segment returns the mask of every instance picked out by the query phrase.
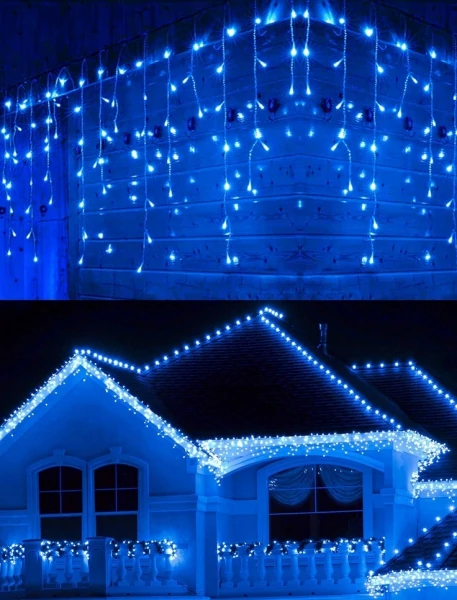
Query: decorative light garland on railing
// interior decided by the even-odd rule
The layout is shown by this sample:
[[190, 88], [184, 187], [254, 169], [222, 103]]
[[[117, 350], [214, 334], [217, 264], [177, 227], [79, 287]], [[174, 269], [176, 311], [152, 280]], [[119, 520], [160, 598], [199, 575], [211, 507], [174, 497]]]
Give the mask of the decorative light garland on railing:
[[25, 548], [23, 544], [10, 544], [12, 545], [5, 546], [1, 548], [1, 560], [4, 561], [14, 562], [19, 559], [25, 559]]
[[88, 559], [89, 555], [89, 547], [88, 542], [60, 541], [52, 541], [42, 540], [40, 552], [42, 557], [48, 560], [51, 560], [56, 557], [61, 557], [69, 553], [73, 556], [82, 556]]
[[329, 544], [331, 552], [336, 553], [341, 552], [341, 544], [347, 544], [349, 553], [355, 553], [357, 545], [363, 543], [364, 552], [371, 552], [376, 544], [380, 547], [383, 556], [385, 552], [385, 538], [369, 538], [368, 540], [356, 539], [345, 539], [341, 538], [334, 541], [326, 539], [322, 539], [317, 541], [310, 540], [303, 540], [280, 542], [274, 541], [264, 545], [260, 542], [250, 542], [230, 543], [224, 542], [218, 545], [217, 551], [219, 559], [222, 559], [227, 553], [234, 558], [239, 557], [241, 553], [245, 553], [249, 556], [254, 556], [257, 548], [261, 549], [261, 552], [267, 556], [272, 555], [275, 550], [279, 550], [281, 554], [286, 555], [293, 549], [299, 554], [306, 554], [306, 549], [309, 544], [314, 544], [314, 551], [316, 554], [323, 553], [324, 547]]
[[159, 541], [155, 540], [145, 541], [136, 541], [128, 540], [121, 542], [112, 539], [111, 545], [112, 557], [117, 558], [124, 550], [128, 558], [135, 556], [136, 550], [139, 546], [143, 555], [149, 555], [154, 553], [159, 554], [166, 554], [173, 558], [177, 557], [177, 545], [169, 539], [164, 539]]

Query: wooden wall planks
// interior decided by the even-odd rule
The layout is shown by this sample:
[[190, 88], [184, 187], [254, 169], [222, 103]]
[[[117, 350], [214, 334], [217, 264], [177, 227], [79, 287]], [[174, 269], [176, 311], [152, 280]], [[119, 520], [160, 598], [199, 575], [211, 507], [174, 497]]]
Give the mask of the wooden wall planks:
[[[453, 298], [456, 294], [454, 245], [447, 242], [453, 228], [451, 211], [445, 206], [453, 194], [453, 176], [444, 168], [452, 162], [452, 139], [441, 140], [434, 134], [433, 195], [428, 199], [429, 163], [420, 156], [428, 152], [429, 140], [424, 130], [430, 123], [430, 96], [422, 89], [428, 80], [429, 58], [411, 53], [411, 69], [419, 84], [410, 82], [402, 113], [414, 119], [414, 135], [407, 133], [393, 111], [399, 108], [406, 72], [404, 56], [396, 47], [383, 46], [379, 56], [386, 73], [379, 77], [379, 101], [387, 110], [378, 113], [378, 237], [375, 243], [376, 264], [368, 267], [361, 259], [370, 254], [369, 229], [373, 205], [368, 187], [372, 176], [372, 128], [356, 115], [373, 104], [373, 62], [371, 41], [349, 33], [347, 98], [353, 107], [348, 111], [348, 143], [352, 151], [354, 192], [345, 194], [349, 177], [347, 153], [342, 145], [332, 152], [342, 120], [340, 112], [334, 110], [331, 121], [325, 121], [319, 107], [321, 97], [331, 97], [335, 106], [341, 93], [342, 73], [331, 65], [342, 57], [341, 33], [327, 24], [312, 21], [311, 99], [305, 96], [304, 58], [295, 63], [295, 95], [290, 98], [289, 25], [286, 21], [267, 26], [259, 40], [259, 55], [269, 68], [259, 68], [259, 93], [264, 105], [273, 96], [282, 105], [275, 118], [259, 110], [259, 125], [270, 150], [255, 149], [252, 164], [254, 196], [245, 190], [248, 178], [247, 156], [252, 140], [252, 110], [246, 107], [253, 99], [252, 35], [245, 33], [228, 45], [227, 76], [227, 105], [244, 113], [244, 118], [227, 130], [231, 151], [226, 155], [231, 183], [229, 211], [233, 236], [229, 250], [240, 262], [226, 266], [226, 239], [223, 233], [223, 114], [213, 110], [222, 100], [222, 86], [214, 70], [220, 62], [220, 47], [216, 45], [199, 50], [194, 70], [200, 105], [207, 111], [192, 134], [184, 132], [188, 117], [196, 115], [197, 104], [191, 83], [181, 84], [189, 69], [189, 52], [172, 58], [172, 79], [179, 89], [172, 97], [171, 124], [178, 130], [171, 145], [179, 160], [172, 160], [172, 198], [168, 198], [167, 138], [148, 142], [148, 160], [155, 170], [147, 180], [154, 207], [150, 209], [148, 231], [154, 242], [148, 247], [142, 274], [137, 273], [143, 240], [143, 142], [134, 135], [142, 129], [142, 70], [129, 74], [128, 85], [118, 79], [119, 135], [112, 135], [111, 112], [104, 110], [103, 124], [115, 140], [106, 148], [105, 182], [112, 186], [107, 195], [102, 195], [99, 170], [91, 168], [98, 151], [98, 90], [96, 85], [86, 92], [86, 230], [89, 236], [85, 246], [84, 264], [74, 285], [76, 297], [181, 299], [212, 298], [388, 299]], [[148, 67], [148, 128], [164, 123], [167, 79], [163, 60]], [[452, 129], [453, 69], [440, 62], [435, 71], [434, 113], [437, 124]], [[76, 207], [79, 191], [75, 173], [81, 164], [70, 156], [70, 207]], [[303, 22], [296, 21], [296, 44], [302, 49], [304, 37]], [[112, 97], [113, 80], [104, 83], [104, 96]], [[79, 135], [77, 118], [71, 122], [74, 140]], [[123, 144], [123, 132], [132, 133], [132, 144]], [[138, 149], [138, 161], [131, 158], [132, 147]]]

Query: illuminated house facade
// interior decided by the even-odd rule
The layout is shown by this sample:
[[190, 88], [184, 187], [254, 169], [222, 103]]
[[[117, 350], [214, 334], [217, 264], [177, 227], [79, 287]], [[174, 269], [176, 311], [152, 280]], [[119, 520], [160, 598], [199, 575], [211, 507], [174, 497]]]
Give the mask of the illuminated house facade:
[[444, 593], [443, 582], [453, 583], [454, 522], [457, 518], [450, 508], [457, 484], [454, 454], [455, 406], [453, 398], [415, 364], [347, 366], [327, 353], [324, 325], [319, 349], [308, 351], [277, 312], [267, 309], [224, 327], [146, 365], [137, 366], [92, 350], [78, 350], [0, 429], [0, 480], [9, 484], [0, 486], [1, 593], [13, 597], [76, 595], [191, 595], [233, 597], [337, 595], [346, 598], [401, 590], [402, 598], [416, 597], [418, 582], [433, 599]]

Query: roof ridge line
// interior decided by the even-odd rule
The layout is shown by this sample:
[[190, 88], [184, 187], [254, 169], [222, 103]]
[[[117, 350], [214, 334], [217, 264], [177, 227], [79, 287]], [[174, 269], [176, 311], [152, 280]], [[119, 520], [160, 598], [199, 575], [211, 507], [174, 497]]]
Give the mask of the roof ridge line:
[[216, 329], [214, 336], [207, 334], [203, 336], [203, 340], [197, 339], [193, 346], [185, 344], [182, 351], [176, 350], [170, 355], [164, 355], [161, 361], [157, 359], [141, 368], [131, 363], [119, 360], [89, 349], [76, 349], [73, 355], [87, 356], [91, 359], [94, 359], [104, 364], [134, 373], [138, 375], [143, 375], [164, 364], [168, 364], [179, 358], [184, 354], [188, 354], [194, 351], [200, 347], [208, 345], [215, 340], [223, 337], [233, 330], [231, 328], [238, 328], [257, 319], [266, 312], [280, 319], [284, 316], [280, 313], [268, 307], [259, 310], [258, 314], [253, 317], [249, 315], [242, 321], [238, 318], [233, 326], [225, 325], [224, 329]]

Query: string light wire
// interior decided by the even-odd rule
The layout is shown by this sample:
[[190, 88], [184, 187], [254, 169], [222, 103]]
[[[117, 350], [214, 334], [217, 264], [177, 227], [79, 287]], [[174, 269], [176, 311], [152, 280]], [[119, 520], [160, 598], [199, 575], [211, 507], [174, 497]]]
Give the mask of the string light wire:
[[47, 134], [45, 140], [46, 166], [46, 171], [44, 181], [49, 183], [50, 194], [49, 205], [53, 205], [53, 182], [51, 170], [51, 125], [54, 121], [52, 116], [51, 103], [52, 94], [51, 91], [51, 86], [50, 81], [51, 75], [49, 72], [47, 79], [47, 90], [46, 94], [47, 104], [47, 111], [46, 126]]
[[190, 72], [183, 81], [183, 84], [185, 84], [190, 80], [191, 80], [194, 93], [197, 104], [198, 110], [198, 117], [202, 119], [203, 114], [197, 89], [197, 86], [194, 74], [194, 68], [195, 54], [203, 46], [197, 42], [196, 25], [196, 20], [194, 20], [194, 42], [191, 49]]
[[102, 187], [102, 193], [104, 196], [107, 192], [104, 181], [104, 168], [103, 147], [104, 143], [103, 134], [103, 100], [104, 102], [103, 93], [103, 75], [105, 71], [103, 64], [103, 51], [100, 51], [99, 56], [99, 67], [98, 71], [99, 85], [99, 130], [98, 153], [97, 161], [93, 164], [95, 169], [98, 165], [100, 169], [100, 176]]
[[434, 117], [434, 93], [433, 70], [433, 62], [436, 57], [435, 51], [432, 49], [429, 53], [430, 59], [430, 77], [429, 81], [430, 99], [430, 121], [429, 144], [429, 166], [428, 164], [429, 179], [428, 198], [432, 198], [432, 186], [433, 184], [432, 179], [433, 153], [433, 148], [432, 144], [433, 140], [433, 129], [436, 125]]
[[169, 192], [168, 194], [169, 198], [173, 198], [172, 179], [172, 165], [171, 161], [172, 149], [172, 137], [170, 120], [171, 116], [171, 88], [172, 84], [171, 77], [171, 52], [168, 48], [165, 53], [165, 57], [167, 61], [167, 71], [168, 75], [167, 88], [167, 96], [166, 100], [167, 106], [167, 112], [165, 124], [167, 128], [168, 152], [167, 156], [168, 174], [168, 182]]
[[[376, 176], [377, 168], [377, 119], [378, 97], [378, 74], [379, 36], [376, 12], [375, 11], [374, 22], [374, 43], [375, 47], [374, 66], [374, 92], [373, 115], [373, 142], [371, 148], [373, 156], [373, 174], [370, 189], [372, 193], [372, 214], [370, 222], [369, 236], [370, 240], [371, 252], [368, 262], [370, 265], [374, 265], [374, 252], [375, 236], [378, 229], [378, 224], [376, 219], [378, 206]], [[366, 263], [366, 257], [364, 257], [363, 263]]]
[[124, 48], [126, 44], [124, 43], [121, 47], [118, 57], [115, 74], [113, 90], [113, 94], [111, 103], [111, 107], [115, 109], [115, 114], [113, 120], [113, 125], [114, 133], [118, 133], [119, 131], [117, 122], [119, 113], [119, 105], [117, 95], [117, 91], [118, 81], [119, 75], [123, 74], [127, 71], [121, 68], [120, 63]]
[[79, 142], [81, 161], [81, 167], [77, 177], [81, 177], [80, 194], [80, 201], [78, 206], [80, 219], [81, 251], [80, 257], [78, 262], [79, 266], [83, 265], [87, 236], [85, 228], [85, 210], [86, 206], [85, 199], [85, 131], [84, 108], [84, 103], [85, 99], [84, 95], [85, 79], [85, 71], [87, 71], [87, 64], [86, 59], [84, 59], [81, 66], [81, 75], [79, 83], [80, 89], [80, 100], [81, 104], [80, 113], [81, 137]]
[[457, 217], [456, 196], [457, 174], [457, 37], [454, 32], [453, 37], [454, 63], [454, 94], [453, 99], [454, 103], [453, 126], [453, 184], [452, 188], [453, 192], [452, 199], [453, 230], [449, 239], [449, 243], [454, 242], [455, 253], [457, 262]]
[[26, 239], [32, 239], [33, 245], [33, 261], [38, 263], [37, 250], [37, 240], [35, 232], [34, 209], [33, 203], [34, 195], [34, 178], [33, 145], [34, 119], [33, 87], [35, 82], [32, 80], [30, 87], [30, 110], [29, 108], [30, 116], [29, 139], [29, 151], [27, 155], [29, 162], [29, 169], [30, 173], [29, 184], [29, 204], [26, 213], [30, 215], [30, 220], [31, 224], [29, 232], [26, 237]]
[[306, 38], [304, 50], [303, 52], [306, 59], [306, 94], [311, 96], [311, 91], [309, 83], [310, 75], [310, 52], [309, 48], [310, 32], [310, 23], [311, 25], [310, 17], [309, 4], [309, 0], [307, 0], [306, 9], [304, 15], [307, 22], [306, 29]]
[[149, 166], [147, 154], [147, 102], [148, 98], [147, 93], [147, 60], [148, 34], [145, 32], [143, 43], [143, 129], [141, 135], [143, 139], [144, 161], [144, 209], [143, 230], [142, 253], [141, 263], [137, 270], [138, 273], [141, 273], [144, 265], [147, 244], [151, 244], [153, 240], [149, 234], [147, 227], [148, 221], [148, 212], [149, 206], [154, 207], [153, 203], [149, 200], [148, 187], [148, 178]]
[[290, 28], [291, 50], [290, 67], [291, 83], [289, 91], [289, 95], [294, 95], [294, 74], [295, 58], [297, 54], [297, 51], [295, 43], [294, 22], [297, 15], [294, 9], [294, 0], [290, 0], [290, 20], [289, 24]]

